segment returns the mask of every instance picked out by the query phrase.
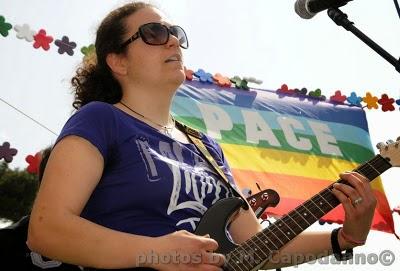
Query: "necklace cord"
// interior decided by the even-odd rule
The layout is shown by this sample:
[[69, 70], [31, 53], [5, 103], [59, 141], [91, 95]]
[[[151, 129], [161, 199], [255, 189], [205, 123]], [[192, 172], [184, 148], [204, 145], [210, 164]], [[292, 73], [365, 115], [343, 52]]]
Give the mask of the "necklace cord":
[[170, 117], [173, 123], [172, 124], [170, 127], [162, 125], [154, 121], [140, 113], [134, 110], [127, 105], [121, 101], [120, 102], [121, 104], [129, 110], [147, 120], [163, 129], [165, 134], [171, 137], [171, 133], [173, 129], [175, 126], [175, 119], [174, 119], [171, 114]]

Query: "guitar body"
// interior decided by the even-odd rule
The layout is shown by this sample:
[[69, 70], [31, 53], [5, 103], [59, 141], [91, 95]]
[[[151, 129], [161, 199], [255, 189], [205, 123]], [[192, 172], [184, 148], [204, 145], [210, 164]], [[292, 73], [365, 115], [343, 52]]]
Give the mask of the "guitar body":
[[[243, 199], [236, 197], [232, 197], [219, 200], [205, 212], [196, 229], [194, 234], [201, 235], [209, 234], [211, 238], [217, 241], [219, 245], [217, 252], [225, 255], [233, 250], [238, 245], [234, 243], [228, 235], [228, 226], [234, 216], [239, 210], [243, 204]], [[262, 206], [264, 210], [268, 207], [274, 207], [278, 204], [280, 199], [278, 193], [270, 188], [257, 194], [261, 199], [261, 195], [263, 195]]]
[[[209, 234], [212, 239], [216, 240], [219, 246], [216, 252], [226, 255], [238, 246], [231, 239], [228, 234], [228, 226], [236, 214], [244, 204], [242, 199], [237, 197], [232, 197], [219, 200], [205, 212], [194, 233], [200, 236], [207, 234]], [[280, 198], [277, 192], [271, 189], [262, 191], [263, 195], [262, 204], [264, 208], [276, 206], [279, 202]], [[138, 271], [142, 270], [154, 270], [156, 269], [139, 268], [129, 269], [132, 270]]]
[[196, 229], [195, 234], [202, 236], [202, 235], [209, 234], [212, 239], [216, 240], [219, 245], [217, 252], [222, 254], [226, 254], [233, 250], [237, 245], [231, 241], [227, 234], [227, 228], [231, 219], [239, 210], [243, 204], [243, 199], [236, 197], [232, 197], [219, 200], [210, 208], [206, 212], [199, 223]]

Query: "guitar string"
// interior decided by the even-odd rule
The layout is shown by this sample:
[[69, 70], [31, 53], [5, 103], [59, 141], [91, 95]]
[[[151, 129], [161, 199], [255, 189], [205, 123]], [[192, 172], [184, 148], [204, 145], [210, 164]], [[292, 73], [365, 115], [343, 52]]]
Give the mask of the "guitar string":
[[[282, 222], [287, 226], [288, 224], [292, 226], [287, 227], [290, 229], [294, 224], [290, 222], [286, 223], [284, 219], [292, 218], [291, 218], [295, 216], [292, 214], [298, 215], [297, 212], [292, 212], [291, 216], [288, 215], [275, 222], [272, 226], [275, 226], [278, 230], [277, 226], [278, 222]], [[312, 197], [312, 198], [309, 200], [314, 199], [318, 196], [322, 197], [322, 195], [326, 196], [330, 195], [332, 199], [336, 199], [337, 200], [335, 196], [327, 189], [330, 187], [328, 187]], [[314, 211], [319, 209], [323, 214], [319, 217], [322, 217], [325, 213], [329, 212], [329, 211], [334, 208], [330, 208], [327, 210], [321, 210], [313, 201], [314, 205], [308, 206], [312, 210], [311, 215], [313, 211], [315, 214], [316, 212]], [[362, 170], [366, 171], [365, 167], [369, 173], [365, 172], [367, 176], [368, 175], [372, 172], [376, 171], [376, 169], [375, 168], [371, 168], [370, 164], [368, 168], [366, 163], [363, 170], [363, 167], [359, 167], [358, 170]], [[275, 244], [277, 239], [279, 241], [283, 244], [282, 240], [281, 242], [282, 237], [284, 237], [289, 240], [290, 240], [295, 237], [288, 238], [287, 235], [278, 234], [278, 236], [274, 235], [278, 238], [274, 238], [275, 240]], [[249, 239], [251, 240], [251, 244], [258, 244], [257, 241], [256, 241]], [[251, 248], [250, 244], [246, 243], [242, 245], [245, 246], [247, 245], [250, 249]], [[378, 160], [382, 160], [378, 157], [370, 161], [380, 159]], [[263, 256], [268, 256], [263, 252], [265, 251], [260, 251], [265, 255]], [[306, 220], [309, 225], [310, 225], [310, 221]], [[299, 233], [304, 229], [302, 227], [298, 227], [302, 230]], [[271, 243], [278, 249], [275, 245], [274, 242]], [[384, 166], [385, 162], [381, 164]], [[272, 252], [267, 248], [269, 251], [268, 253]], [[307, 202], [311, 204], [311, 201]], [[316, 220], [311, 223], [311, 224], [315, 222]], [[387, 169], [387, 165], [386, 168], [384, 169]], [[339, 203], [341, 202], [336, 201]], [[329, 192], [329, 194], [326, 193]], [[308, 227], [307, 225], [306, 228]]]
[[[287, 228], [293, 232], [293, 225], [297, 224], [297, 227], [301, 229], [297, 234], [301, 233], [305, 229], [309, 226], [314, 223], [320, 218], [328, 212], [334, 208], [340, 203], [330, 190], [332, 185], [326, 188], [313, 196], [310, 200], [308, 200], [303, 204], [297, 207], [286, 215], [278, 220], [268, 228], [264, 231], [256, 234], [257, 235], [267, 235], [278, 229], [282, 234], [275, 232], [274, 234], [276, 238], [272, 238], [275, 242], [272, 241], [272, 246], [273, 244], [277, 250], [281, 247], [280, 245], [276, 246], [277, 241], [281, 242], [283, 245], [293, 239], [296, 235], [289, 237], [280, 230], [277, 225], [281, 222], [283, 222]], [[248, 246], [250, 249], [252, 244], [254, 244], [259, 247], [265, 247], [265, 244], [258, 236], [254, 236], [257, 238], [251, 238], [238, 247], [232, 250], [229, 254], [231, 258], [237, 258], [238, 255], [242, 255], [244, 251], [240, 251], [240, 247]], [[335, 200], [339, 203], [333, 205], [336, 206], [329, 206], [327, 210], [322, 210], [323, 206], [327, 206], [328, 205], [323, 205], [319, 207], [313, 200], [319, 197], [325, 200], [329, 195], [330, 199], [326, 202], [330, 205], [328, 201]], [[354, 170], [355, 171], [362, 171], [362, 173], [368, 176], [373, 172], [376, 174], [377, 169], [367, 163], [364, 164]], [[315, 217], [315, 221], [311, 222], [299, 214], [300, 208], [304, 208], [307, 203], [308, 205], [309, 213]], [[306, 221], [308, 225], [304, 228], [295, 222], [301, 217]], [[368, 162], [374, 163], [382, 160], [381, 156], [376, 156]], [[268, 254], [272, 252], [267, 246], [268, 251], [266, 255], [262, 249], [261, 252], [266, 257], [268, 257]], [[382, 161], [381, 166], [380, 164], [374, 166], [379, 167], [385, 166], [386, 161]], [[319, 213], [315, 211], [322, 212], [322, 215], [316, 215], [320, 217], [318, 219], [313, 215]], [[285, 221], [285, 219], [288, 220], [288, 218], [292, 219], [295, 223]], [[267, 236], [262, 237], [267, 238], [270, 240]], [[261, 242], [257, 242], [258, 238]], [[310, 203], [314, 203], [311, 206]], [[287, 239], [287, 241], [281, 241]], [[240, 257], [239, 260], [243, 260]], [[299, 222], [302, 224], [304, 222]]]
[[[277, 226], [278, 222], [282, 222], [286, 225], [288, 224], [293, 226], [294, 224], [290, 222], [286, 223], [284, 219], [286, 219], [286, 220], [295, 216], [292, 214], [298, 215], [298, 212], [292, 212], [291, 216], [288, 215], [277, 221], [273, 224], [277, 229]], [[329, 187], [319, 193], [313, 196], [311, 199], [315, 199], [318, 196], [322, 195], [326, 196], [330, 195], [332, 199], [336, 199], [337, 200], [335, 196], [328, 190]], [[315, 205], [311, 205], [312, 212], [316, 213], [315, 210], [319, 210], [318, 209], [324, 213], [319, 217], [322, 217], [325, 213], [329, 212], [329, 211], [334, 208], [330, 208], [327, 210], [322, 210]], [[366, 165], [364, 165], [364, 169], [360, 166], [358, 170], [364, 170], [367, 175], [368, 175], [372, 172], [376, 171], [375, 169], [370, 167], [366, 167]], [[277, 243], [276, 240], [281, 241], [279, 242], [283, 243], [281, 240], [283, 235], [286, 239], [290, 240], [295, 237], [288, 238], [287, 235], [284, 235], [278, 234], [277, 238], [273, 238], [275, 239], [275, 243]], [[251, 244], [256, 243], [254, 244], [258, 244], [257, 241], [252, 240]], [[247, 243], [242, 245], [244, 246], [246, 245], [251, 248], [250, 244]], [[316, 220], [311, 223], [307, 220], [306, 220], [309, 225], [315, 222]], [[271, 243], [278, 249], [275, 245], [274, 242]], [[300, 232], [303, 230], [303, 229], [304, 228], [300, 227], [301, 231]], [[383, 162], [381, 166], [385, 166]], [[266, 256], [264, 252], [262, 251], [265, 257]], [[269, 251], [268, 253], [272, 252], [267, 248]], [[380, 158], [377, 158], [373, 160], [376, 160]], [[307, 225], [304, 229], [308, 227]], [[369, 171], [369, 173], [366, 172], [367, 171]], [[384, 169], [387, 169], [387, 165], [386, 168]], [[329, 194], [326, 193], [329, 192]], [[366, 171], [365, 168], [367, 169]]]

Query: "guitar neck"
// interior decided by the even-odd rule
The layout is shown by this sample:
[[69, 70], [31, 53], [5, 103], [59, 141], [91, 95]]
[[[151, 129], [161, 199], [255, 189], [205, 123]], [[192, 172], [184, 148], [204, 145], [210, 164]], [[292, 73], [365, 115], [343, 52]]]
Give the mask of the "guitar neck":
[[[257, 262], [262, 262], [269, 258], [273, 252], [281, 248], [315, 222], [334, 208], [340, 203], [332, 192], [333, 184], [318, 193], [283, 217], [236, 248], [227, 255], [231, 266], [237, 267], [237, 270], [250, 270], [257, 266]], [[381, 155], [376, 155], [374, 158], [356, 168], [354, 171], [358, 172], [372, 181], [392, 166], [389, 162], [384, 159]], [[346, 182], [340, 179], [336, 182]]]

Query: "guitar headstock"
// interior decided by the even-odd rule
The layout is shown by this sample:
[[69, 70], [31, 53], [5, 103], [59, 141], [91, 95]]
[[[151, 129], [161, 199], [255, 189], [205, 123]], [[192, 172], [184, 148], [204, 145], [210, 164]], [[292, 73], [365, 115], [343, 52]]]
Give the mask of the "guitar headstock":
[[380, 155], [386, 159], [391, 163], [393, 167], [400, 167], [400, 137], [398, 137], [396, 141], [390, 140], [386, 141], [386, 143], [382, 142], [378, 143], [376, 147], [379, 149]]

